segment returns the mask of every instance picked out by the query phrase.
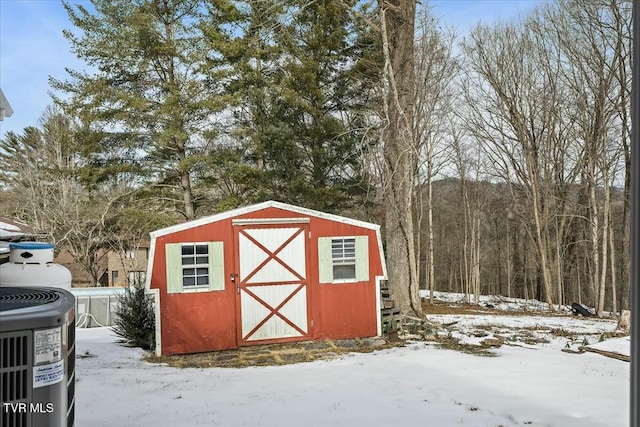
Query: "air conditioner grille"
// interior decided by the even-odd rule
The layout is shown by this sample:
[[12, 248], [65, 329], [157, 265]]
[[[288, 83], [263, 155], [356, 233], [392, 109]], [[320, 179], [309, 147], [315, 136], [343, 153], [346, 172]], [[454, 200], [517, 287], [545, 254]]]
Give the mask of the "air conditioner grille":
[[6, 311], [42, 305], [57, 301], [60, 297], [58, 293], [46, 289], [30, 288], [0, 287], [0, 311]]
[[[0, 333], [0, 375], [2, 385], [0, 389], [0, 401], [4, 403], [27, 403], [30, 399], [30, 369], [31, 359], [29, 351], [31, 347], [31, 331], [15, 331], [17, 332]], [[26, 413], [8, 411], [3, 409], [1, 415], [0, 426], [7, 427], [19, 427], [28, 425]]]
[[74, 309], [75, 299], [71, 293], [63, 289], [52, 288], [0, 287], [0, 387], [0, 400], [4, 409], [0, 412], [0, 427], [73, 427], [75, 415], [75, 367], [73, 363], [75, 352], [75, 316]]

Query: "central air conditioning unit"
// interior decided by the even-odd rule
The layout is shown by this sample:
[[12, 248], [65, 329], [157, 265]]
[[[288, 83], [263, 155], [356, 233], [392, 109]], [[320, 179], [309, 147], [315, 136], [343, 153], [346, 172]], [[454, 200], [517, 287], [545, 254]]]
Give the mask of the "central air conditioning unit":
[[2, 382], [0, 389], [0, 400], [2, 404], [0, 420], [0, 427], [74, 427], [75, 361], [75, 299], [71, 293], [63, 289], [49, 288], [0, 286], [0, 374]]

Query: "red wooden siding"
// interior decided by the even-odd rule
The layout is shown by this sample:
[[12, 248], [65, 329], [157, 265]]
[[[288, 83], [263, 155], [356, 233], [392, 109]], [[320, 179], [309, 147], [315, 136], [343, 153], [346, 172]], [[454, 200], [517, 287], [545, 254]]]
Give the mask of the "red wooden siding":
[[[160, 236], [155, 239], [155, 251], [150, 279], [150, 289], [159, 289], [161, 321], [161, 354], [174, 354], [213, 351], [237, 347], [238, 314], [236, 286], [230, 279], [230, 273], [238, 273], [235, 258], [233, 219], [308, 218], [311, 237], [307, 241], [309, 258], [307, 262], [307, 289], [309, 325], [308, 337], [315, 340], [349, 338], [373, 336], [377, 335], [376, 277], [384, 274], [378, 246], [378, 237], [375, 230], [320, 217], [304, 215], [298, 212], [273, 207], [256, 211]], [[166, 288], [165, 243], [204, 242], [209, 241], [224, 242], [225, 291], [210, 291], [168, 294]], [[326, 284], [319, 284], [318, 257], [318, 237], [348, 237], [368, 235], [369, 259], [369, 280], [365, 282]], [[270, 342], [289, 341], [283, 339]]]
[[[236, 347], [235, 324], [235, 287], [231, 286], [228, 277], [233, 268], [233, 259], [226, 255], [233, 245], [231, 220], [221, 221], [181, 231], [156, 238], [155, 251], [151, 281], [151, 289], [160, 289], [161, 336], [162, 354], [176, 354], [212, 351]], [[207, 241], [223, 241], [225, 256], [225, 291], [208, 291], [168, 294], [166, 288], [166, 262], [165, 243], [204, 242]]]
[[[312, 231], [311, 252], [310, 256], [313, 267], [311, 273], [310, 281], [314, 284], [313, 293], [312, 317], [315, 325], [313, 339], [336, 339], [375, 336], [377, 332], [376, 290], [375, 277], [383, 275], [381, 261], [379, 255], [377, 236], [375, 230], [368, 229], [347, 224], [312, 217], [310, 227]], [[369, 280], [365, 282], [329, 284], [319, 284], [318, 257], [318, 249], [317, 238], [324, 237], [357, 236], [367, 234], [369, 249]]]

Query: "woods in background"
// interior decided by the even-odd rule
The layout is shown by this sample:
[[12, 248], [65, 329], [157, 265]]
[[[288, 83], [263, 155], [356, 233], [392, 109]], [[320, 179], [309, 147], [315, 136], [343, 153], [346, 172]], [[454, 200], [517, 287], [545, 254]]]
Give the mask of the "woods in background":
[[[518, 20], [478, 26], [458, 37], [430, 13], [426, 3], [414, 11], [406, 9], [414, 2], [298, 1], [257, 1], [143, 0], [132, 1], [93, 0], [91, 6], [65, 4], [73, 26], [65, 33], [74, 52], [89, 65], [86, 71], [70, 70], [67, 80], [51, 79], [55, 104], [44, 113], [42, 121], [18, 134], [9, 132], [0, 139], [0, 208], [3, 215], [14, 216], [47, 233], [58, 246], [66, 248], [94, 275], [97, 250], [135, 247], [155, 228], [255, 202], [271, 199], [377, 222], [406, 242], [386, 248], [390, 266], [407, 260], [410, 277], [401, 280], [413, 312], [418, 283], [422, 288], [465, 293], [472, 302], [482, 293], [543, 300], [550, 304], [580, 302], [596, 307], [598, 313], [629, 308], [630, 180], [631, 0], [567, 0], [543, 4]], [[412, 41], [396, 30], [413, 15]], [[393, 56], [393, 44], [405, 46], [404, 56]]]

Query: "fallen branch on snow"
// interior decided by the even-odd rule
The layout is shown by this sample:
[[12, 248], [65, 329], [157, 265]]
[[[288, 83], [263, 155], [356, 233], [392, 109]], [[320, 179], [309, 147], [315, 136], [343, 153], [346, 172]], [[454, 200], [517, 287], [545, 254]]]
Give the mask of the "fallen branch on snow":
[[580, 346], [578, 349], [580, 350], [592, 352], [599, 354], [616, 359], [624, 361], [630, 362], [631, 360], [630, 356], [624, 355], [619, 353], [608, 351], [592, 348], [584, 346]]

